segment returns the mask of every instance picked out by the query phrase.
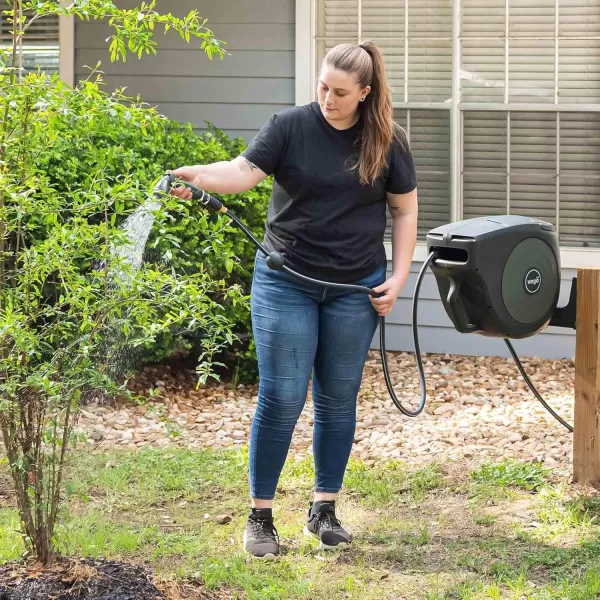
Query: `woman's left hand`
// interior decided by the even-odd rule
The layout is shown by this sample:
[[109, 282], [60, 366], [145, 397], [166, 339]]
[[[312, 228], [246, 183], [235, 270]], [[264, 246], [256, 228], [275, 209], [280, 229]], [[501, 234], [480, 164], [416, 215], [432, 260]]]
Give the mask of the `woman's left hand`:
[[385, 316], [390, 313], [398, 297], [403, 286], [403, 282], [396, 276], [392, 276], [379, 286], [373, 288], [374, 291], [383, 295], [377, 298], [371, 296], [370, 298], [371, 303], [380, 316]]

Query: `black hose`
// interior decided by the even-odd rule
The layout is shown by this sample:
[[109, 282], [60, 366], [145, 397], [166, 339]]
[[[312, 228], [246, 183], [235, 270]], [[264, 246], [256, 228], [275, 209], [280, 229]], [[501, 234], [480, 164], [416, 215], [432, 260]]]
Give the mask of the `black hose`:
[[[412, 313], [412, 323], [416, 362], [420, 380], [421, 394], [418, 407], [414, 410], [410, 410], [404, 407], [395, 394], [389, 371], [385, 340], [385, 316], [379, 316], [380, 332], [380, 351], [383, 370], [387, 388], [392, 401], [401, 413], [409, 417], [416, 417], [424, 410], [426, 399], [426, 384], [418, 336], [418, 298], [421, 285], [425, 272], [438, 255], [435, 250], [428, 255], [418, 275], [413, 296]], [[264, 255], [267, 259], [271, 259], [269, 266], [274, 269], [281, 270], [298, 279], [330, 288], [365, 293], [377, 298], [377, 293], [365, 286], [333, 283], [314, 279], [296, 272], [285, 265], [281, 256], [276, 253], [270, 253], [255, 237], [239, 218], [217, 200], [186, 182], [181, 183], [191, 189], [196, 199], [207, 196], [208, 200], [204, 203], [206, 207], [227, 214], [246, 235], [250, 240]], [[522, 376], [532, 392], [547, 410], [552, 415], [572, 433], [574, 428], [561, 418], [542, 398], [525, 371], [510, 341], [503, 338]], [[155, 188], [155, 194], [167, 193], [175, 178], [168, 172]]]
[[546, 409], [551, 414], [563, 425], [571, 432], [573, 432], [573, 427], [560, 417], [546, 402], [539, 393], [525, 371], [524, 368], [511, 343], [508, 339], [504, 338], [504, 340], [520, 372], [523, 378], [534, 395]]
[[[426, 401], [426, 388], [424, 370], [419, 345], [417, 319], [418, 296], [423, 277], [428, 267], [438, 254], [433, 250], [424, 263], [418, 276], [413, 299], [413, 336], [421, 389], [421, 395], [419, 404], [416, 410], [409, 410], [402, 405], [395, 393], [390, 375], [386, 352], [385, 337], [385, 316], [379, 316], [380, 336], [380, 351], [383, 370], [387, 388], [392, 401], [401, 413], [409, 417], [416, 417], [423, 411]], [[281, 264], [277, 268], [300, 280], [334, 289], [338, 289], [350, 292], [362, 292], [377, 298], [378, 294], [368, 287], [350, 284], [340, 284], [318, 280], [298, 273], [285, 265]], [[239, 226], [257, 248], [267, 257], [271, 255], [253, 235], [238, 217], [228, 209], [225, 213]]]
[[252, 233], [240, 219], [233, 213], [229, 210], [227, 210], [226, 215], [230, 217], [252, 242], [266, 257], [269, 253], [260, 242], [256, 239]]
[[421, 285], [426, 270], [435, 259], [437, 255], [437, 251], [432, 251], [424, 263], [418, 275], [413, 296], [412, 313], [412, 317], [413, 337], [415, 349], [415, 354], [420, 381], [421, 393], [420, 401], [418, 407], [412, 411], [404, 407], [398, 399], [394, 391], [388, 367], [385, 339], [385, 317], [380, 317], [380, 348], [383, 370], [387, 388], [391, 398], [398, 409], [405, 415], [409, 417], [416, 417], [423, 411], [426, 401], [426, 387], [425, 378], [418, 336], [418, 322], [417, 318], [418, 304], [418, 298]]

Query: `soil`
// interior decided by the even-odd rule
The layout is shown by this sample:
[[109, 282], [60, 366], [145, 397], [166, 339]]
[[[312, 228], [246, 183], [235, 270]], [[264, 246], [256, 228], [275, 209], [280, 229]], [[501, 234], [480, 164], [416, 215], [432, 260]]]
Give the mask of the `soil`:
[[58, 559], [51, 565], [43, 568], [36, 564], [14, 563], [0, 567], [0, 600], [178, 600], [182, 598], [201, 600], [212, 600], [220, 597], [186, 584], [177, 584], [171, 581], [155, 583], [151, 573], [142, 566], [114, 561], [86, 558], [84, 559]]

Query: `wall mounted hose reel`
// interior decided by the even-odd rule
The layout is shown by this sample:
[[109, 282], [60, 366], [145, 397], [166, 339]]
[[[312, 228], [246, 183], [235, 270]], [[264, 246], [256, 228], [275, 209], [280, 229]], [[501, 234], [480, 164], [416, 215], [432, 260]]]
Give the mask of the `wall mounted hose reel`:
[[576, 278], [573, 279], [568, 305], [558, 308], [561, 278], [560, 250], [554, 227], [549, 223], [525, 217], [509, 215], [470, 219], [442, 226], [430, 231], [426, 238], [429, 255], [434, 257], [431, 263], [431, 269], [435, 276], [443, 305], [456, 330], [462, 333], [476, 333], [486, 336], [503, 338], [529, 387], [549, 412], [572, 432], [572, 427], [563, 421], [543, 400], [524, 371], [509, 339], [519, 339], [534, 336], [549, 325], [576, 329]]
[[[380, 317], [380, 349], [384, 376], [391, 399], [402, 414], [415, 418], [424, 409], [426, 400], [425, 378], [418, 338], [418, 297], [424, 274], [429, 266], [435, 276], [443, 305], [455, 328], [461, 333], [475, 333], [486, 336], [503, 338], [524, 379], [535, 396], [554, 417], [572, 432], [573, 428], [551, 409], [540, 395], [526, 373], [510, 341], [535, 335], [549, 325], [576, 328], [576, 278], [573, 279], [569, 301], [565, 307], [557, 307], [561, 282], [560, 250], [553, 226], [549, 223], [521, 216], [492, 216], [465, 220], [433, 229], [426, 236], [428, 255], [418, 275], [413, 297], [412, 320], [416, 360], [421, 386], [421, 397], [418, 407], [412, 410], [401, 404], [394, 391], [387, 362], [385, 340], [385, 317]], [[283, 271], [301, 280], [332, 288], [378, 296], [368, 287], [321, 281], [296, 272], [287, 266], [280, 252], [269, 252], [236, 216], [216, 198], [167, 172], [154, 188], [155, 195], [167, 194], [173, 185], [183, 185], [192, 191], [192, 197], [208, 209], [228, 216], [264, 255], [269, 268]]]
[[560, 291], [560, 252], [553, 225], [520, 216], [497, 216], [471, 219], [442, 226], [430, 231], [426, 237], [428, 252], [436, 251], [436, 257], [431, 265], [444, 307], [454, 326], [461, 333], [478, 333], [485, 336], [520, 339], [534, 335], [550, 323], [556, 308]]

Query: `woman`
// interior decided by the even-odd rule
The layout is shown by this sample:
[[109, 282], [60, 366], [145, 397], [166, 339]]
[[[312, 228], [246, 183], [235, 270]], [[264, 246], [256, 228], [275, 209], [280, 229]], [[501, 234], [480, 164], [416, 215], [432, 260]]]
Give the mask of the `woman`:
[[[353, 539], [336, 517], [335, 505], [352, 447], [356, 422], [356, 402], [367, 353], [378, 323], [378, 315], [389, 314], [407, 278], [416, 241], [417, 209], [416, 177], [412, 157], [404, 132], [392, 119], [392, 105], [382, 57], [374, 43], [337, 45], [325, 56], [320, 73], [317, 102], [286, 109], [272, 116], [242, 154], [232, 161], [179, 168], [172, 173], [205, 190], [223, 194], [242, 193], [274, 173], [274, 186], [267, 218], [264, 245], [283, 254], [289, 267], [318, 280], [366, 285], [380, 294], [376, 299], [362, 293], [342, 293], [295, 280], [287, 274], [269, 269], [261, 252], [257, 252], [251, 294], [252, 327], [256, 344], [260, 379], [258, 403], [250, 432], [249, 455], [251, 508], [244, 534], [244, 549], [256, 558], [271, 559], [279, 554], [279, 540], [272, 516], [273, 499], [297, 421], [305, 404], [311, 373], [313, 382], [315, 486], [314, 499], [308, 510], [305, 532], [318, 537], [324, 549], [347, 547]], [[386, 258], [383, 241], [386, 224], [386, 201], [393, 219], [393, 273], [386, 279]], [[186, 188], [174, 188], [172, 193], [186, 200], [192, 195]]]

